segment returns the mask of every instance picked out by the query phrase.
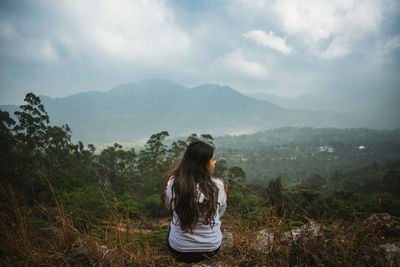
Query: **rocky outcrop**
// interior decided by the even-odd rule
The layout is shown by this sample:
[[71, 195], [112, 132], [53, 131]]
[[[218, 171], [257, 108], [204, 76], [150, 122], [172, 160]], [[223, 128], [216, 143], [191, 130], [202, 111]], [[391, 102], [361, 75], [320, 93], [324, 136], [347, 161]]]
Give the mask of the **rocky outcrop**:
[[383, 250], [384, 253], [390, 265], [388, 266], [392, 267], [396, 266], [400, 266], [400, 242], [395, 242], [397, 243], [389, 243], [381, 244], [379, 247], [379, 249]]
[[295, 228], [284, 232], [276, 231], [276, 229], [268, 229], [268, 228], [260, 230], [256, 235], [255, 241], [257, 250], [261, 252], [271, 252], [274, 243], [284, 244], [289, 245], [292, 243], [297, 241], [302, 238], [306, 240], [311, 239], [317, 238], [322, 236], [321, 225], [314, 222], [315, 221], [310, 221], [307, 223], [300, 227]]
[[[255, 233], [252, 246], [261, 254], [266, 254], [291, 257], [291, 255], [301, 255], [311, 265], [315, 263], [312, 259], [307, 259], [307, 256], [314, 257], [321, 259], [329, 254], [323, 253], [332, 253], [331, 263], [335, 263], [336, 255], [341, 255], [343, 249], [351, 249], [353, 245], [357, 246], [357, 254], [357, 258], [354, 258], [356, 265], [379, 266], [400, 267], [400, 219], [385, 213], [375, 213], [366, 219], [361, 225], [353, 222], [343, 222], [340, 224], [321, 224], [311, 220], [302, 226], [291, 229], [281, 224], [265, 228]], [[224, 231], [221, 249], [225, 251], [235, 247], [233, 232]], [[196, 267], [217, 267], [228, 266], [220, 259], [216, 258], [209, 262], [203, 262], [190, 265]], [[299, 248], [307, 248], [304, 252]], [[305, 255], [295, 253], [307, 253]], [[294, 258], [294, 263], [296, 263], [296, 258]]]
[[380, 234], [384, 236], [399, 237], [400, 237], [400, 219], [397, 217], [392, 216], [387, 213], [375, 213], [366, 219], [364, 223], [364, 227], [370, 231], [372, 231]]
[[221, 249], [229, 249], [233, 247], [234, 245], [233, 234], [231, 232], [227, 231], [223, 231], [222, 234], [222, 240]]

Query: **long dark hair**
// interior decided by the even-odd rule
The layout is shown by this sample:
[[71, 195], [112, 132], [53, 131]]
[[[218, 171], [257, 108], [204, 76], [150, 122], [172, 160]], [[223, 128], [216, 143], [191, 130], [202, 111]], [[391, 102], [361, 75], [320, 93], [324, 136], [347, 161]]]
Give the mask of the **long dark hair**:
[[[215, 222], [214, 217], [217, 209], [218, 189], [212, 180], [209, 165], [214, 153], [214, 147], [202, 141], [193, 141], [187, 148], [178, 166], [171, 172], [174, 177], [172, 188], [174, 195], [170, 203], [170, 209], [172, 212], [172, 203], [179, 220], [179, 224], [182, 230], [186, 232], [188, 231], [193, 232], [193, 228], [198, 222], [200, 218], [204, 219], [203, 224], [214, 226]], [[200, 195], [199, 190], [205, 197], [200, 201]]]

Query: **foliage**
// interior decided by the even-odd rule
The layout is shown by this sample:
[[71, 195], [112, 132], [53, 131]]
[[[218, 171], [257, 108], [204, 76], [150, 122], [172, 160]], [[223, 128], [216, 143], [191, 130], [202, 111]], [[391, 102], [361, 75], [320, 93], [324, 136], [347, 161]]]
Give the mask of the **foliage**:
[[159, 194], [153, 194], [144, 198], [141, 205], [143, 214], [147, 217], [154, 218], [163, 217], [168, 216], [168, 214], [165, 210], [161, 208], [161, 199]]
[[228, 201], [229, 205], [228, 209], [239, 211], [243, 214], [247, 214], [254, 210], [259, 204], [260, 200], [260, 198], [253, 194], [245, 193], [238, 191], [232, 191], [228, 196]]
[[215, 166], [214, 171], [214, 175], [217, 177], [225, 177], [225, 174], [228, 169], [226, 160], [224, 159], [219, 159], [221, 160], [217, 160]]
[[83, 188], [70, 191], [66, 191], [62, 194], [61, 198], [65, 206], [66, 212], [70, 213], [73, 217], [76, 222], [89, 222], [93, 224], [98, 224], [103, 221], [109, 219], [112, 213], [114, 206], [113, 204], [114, 200], [111, 192], [106, 192], [102, 191], [98, 188], [92, 187], [83, 187]]
[[99, 174], [100, 174], [103, 181], [111, 186], [112, 190], [118, 194], [122, 194], [124, 192], [131, 186], [139, 186], [137, 182], [138, 175], [136, 170], [137, 162], [137, 156], [135, 152], [134, 148], [127, 151], [124, 150], [120, 144], [116, 143], [112, 146], [110, 146], [103, 150], [97, 158]]
[[16, 157], [16, 153], [14, 152], [16, 143], [14, 139], [13, 134], [10, 128], [15, 125], [15, 121], [10, 117], [8, 112], [4, 112], [0, 110], [0, 149], [1, 153], [0, 154], [0, 181], [3, 185], [7, 181], [15, 185], [14, 169], [17, 161]]
[[244, 182], [246, 179], [246, 174], [244, 170], [240, 167], [236, 166], [233, 166], [228, 169], [228, 175], [229, 179], [241, 182]]
[[140, 202], [129, 193], [125, 192], [120, 198], [118, 202], [118, 209], [120, 213], [126, 215], [130, 218], [132, 219], [136, 219], [140, 218], [141, 214], [141, 211]]
[[268, 204], [275, 210], [278, 215], [278, 216], [282, 216], [284, 213], [285, 198], [284, 196], [282, 183], [280, 177], [278, 177], [274, 180], [269, 181], [268, 186], [266, 192], [266, 199]]
[[15, 114], [18, 119], [18, 124], [14, 126], [13, 130], [15, 133], [15, 138], [17, 139], [20, 149], [21, 149], [28, 153], [31, 153], [37, 150], [41, 150], [45, 147], [46, 139], [46, 132], [47, 126], [49, 122], [49, 117], [42, 104], [40, 98], [32, 93], [28, 93], [24, 100], [26, 104], [20, 106], [20, 111], [16, 111]]

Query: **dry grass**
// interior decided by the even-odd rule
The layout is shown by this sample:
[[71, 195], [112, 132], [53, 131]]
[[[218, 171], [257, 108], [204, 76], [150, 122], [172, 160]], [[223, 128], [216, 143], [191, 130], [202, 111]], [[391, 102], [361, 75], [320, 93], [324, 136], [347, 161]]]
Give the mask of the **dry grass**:
[[[6, 195], [7, 203], [2, 203], [0, 222], [0, 239], [1, 243], [0, 256], [0, 265], [5, 266], [186, 266], [175, 261], [169, 254], [163, 241], [154, 237], [152, 232], [147, 232], [140, 228], [140, 224], [132, 231], [121, 231], [121, 225], [136, 225], [116, 212], [108, 223], [108, 227], [99, 228], [91, 232], [82, 232], [75, 227], [73, 218], [64, 211], [62, 204], [58, 202], [52, 212], [47, 212], [40, 204], [30, 208], [25, 204], [21, 195], [17, 195], [11, 187], [2, 187], [0, 194]], [[381, 251], [376, 249], [378, 243], [382, 243], [382, 235], [372, 227], [354, 222], [350, 223], [337, 220], [324, 224], [319, 224], [318, 234], [312, 237], [310, 231], [297, 237], [293, 235], [286, 218], [271, 216], [271, 210], [260, 209], [245, 220], [238, 214], [227, 214], [223, 219], [223, 228], [233, 234], [233, 245], [220, 251], [213, 262], [220, 266], [384, 266], [388, 263]], [[267, 249], [260, 249], [261, 245], [257, 240], [257, 233], [263, 229], [271, 233], [274, 237]], [[35, 223], [38, 217], [44, 218], [48, 226], [41, 230]]]

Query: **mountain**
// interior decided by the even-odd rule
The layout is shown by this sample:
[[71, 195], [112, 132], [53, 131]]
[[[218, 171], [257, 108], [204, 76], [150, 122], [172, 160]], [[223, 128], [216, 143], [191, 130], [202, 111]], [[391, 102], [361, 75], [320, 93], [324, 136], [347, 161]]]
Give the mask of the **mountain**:
[[265, 93], [250, 93], [246, 95], [257, 99], [264, 100], [288, 109], [294, 109], [320, 111], [335, 111], [343, 113], [363, 114], [364, 117], [368, 117], [372, 121], [374, 121], [377, 128], [394, 129], [400, 127], [400, 116], [398, 116], [400, 109], [399, 107], [400, 93], [399, 89], [387, 88], [379, 88], [379, 90], [357, 91], [350, 93], [338, 93], [333, 91], [312, 95], [301, 95], [295, 98], [287, 98]]
[[[201, 133], [209, 133], [213, 135], [254, 133], [258, 131], [287, 126], [334, 127], [375, 127], [374, 123], [356, 115], [333, 112], [327, 112], [284, 109], [272, 103], [243, 95], [230, 87], [210, 84], [192, 88], [188, 88], [168, 80], [145, 80], [140, 82], [121, 85], [106, 92], [89, 91], [72, 95], [62, 98], [52, 98], [45, 96], [40, 96], [47, 112], [50, 117], [51, 124], [58, 125], [67, 124], [71, 127], [74, 140], [81, 140], [87, 143], [107, 143], [115, 141], [134, 142], [144, 138], [148, 138], [151, 134], [164, 130], [175, 136], [185, 136], [194, 132]], [[12, 113], [16, 106], [0, 106], [1, 110], [6, 110]]]
[[[295, 98], [288, 98], [274, 95], [265, 93], [249, 93], [248, 96], [258, 99], [270, 102], [280, 106], [284, 108], [291, 109], [309, 110], [318, 111], [337, 111], [337, 105], [331, 101], [327, 101], [325, 98], [311, 95], [301, 95]], [[348, 112], [347, 110], [343, 112]]]

